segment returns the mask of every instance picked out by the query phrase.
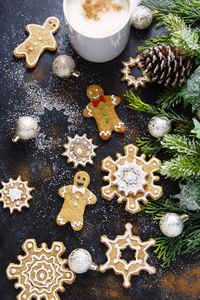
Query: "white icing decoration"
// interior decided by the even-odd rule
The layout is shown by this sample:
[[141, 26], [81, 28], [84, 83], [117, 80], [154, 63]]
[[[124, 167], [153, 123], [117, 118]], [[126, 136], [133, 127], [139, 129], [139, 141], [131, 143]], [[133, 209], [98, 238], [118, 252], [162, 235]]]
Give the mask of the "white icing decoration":
[[134, 196], [139, 192], [144, 192], [144, 186], [147, 184], [146, 179], [147, 173], [143, 171], [142, 167], [133, 161], [130, 164], [127, 160], [123, 165], [117, 164], [117, 170], [113, 175], [115, 178], [114, 182], [113, 180], [113, 185], [117, 185], [120, 192], [124, 192], [125, 196], [131, 195], [135, 195]]
[[101, 137], [103, 135], [106, 136], [109, 135], [107, 136], [111, 135], [111, 131], [101, 131], [100, 134]]
[[111, 96], [112, 102], [113, 105], [117, 105], [117, 98], [113, 95]]
[[9, 197], [11, 200], [13, 202], [17, 200], [20, 200], [21, 198], [22, 193], [23, 193], [20, 189], [16, 188], [11, 188], [9, 191]]
[[87, 105], [86, 108], [89, 116], [92, 117], [93, 115], [92, 116], [92, 111], [89, 107], [89, 105]]

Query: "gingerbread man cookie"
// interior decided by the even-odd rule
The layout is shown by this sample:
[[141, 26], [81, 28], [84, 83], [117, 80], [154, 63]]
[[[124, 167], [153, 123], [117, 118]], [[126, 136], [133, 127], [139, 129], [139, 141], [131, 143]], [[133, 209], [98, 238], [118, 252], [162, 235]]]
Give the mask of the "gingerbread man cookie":
[[104, 95], [104, 90], [99, 86], [94, 84], [89, 86], [87, 90], [87, 95], [91, 102], [87, 105], [83, 112], [84, 117], [90, 118], [91, 117], [95, 118], [98, 128], [100, 136], [102, 140], [106, 140], [110, 139], [113, 131], [120, 133], [124, 133], [126, 129], [125, 124], [120, 120], [115, 111], [115, 107], [120, 104], [121, 100], [119, 97], [113, 95], [109, 96]]
[[26, 59], [26, 63], [28, 68], [34, 68], [37, 64], [38, 61], [40, 57], [45, 50], [55, 51], [57, 48], [57, 43], [53, 35], [59, 29], [60, 25], [58, 18], [54, 17], [48, 17], [42, 26], [40, 25], [34, 24], [30, 24], [26, 26], [26, 30], [29, 34], [28, 38], [13, 51], [15, 57], [20, 58], [25, 57]]
[[90, 177], [88, 173], [81, 171], [77, 172], [74, 178], [74, 184], [72, 185], [65, 186], [59, 189], [59, 195], [65, 199], [61, 210], [57, 217], [56, 221], [59, 226], [62, 226], [69, 222], [75, 231], [80, 231], [83, 226], [83, 218], [86, 205], [92, 205], [96, 203], [97, 199], [95, 195], [87, 188], [90, 182]]

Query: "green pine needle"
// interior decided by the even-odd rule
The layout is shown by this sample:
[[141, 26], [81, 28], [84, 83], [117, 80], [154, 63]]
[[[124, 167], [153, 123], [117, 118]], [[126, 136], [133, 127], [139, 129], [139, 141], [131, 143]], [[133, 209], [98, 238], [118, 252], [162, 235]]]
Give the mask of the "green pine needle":
[[157, 13], [157, 19], [159, 22], [159, 18], [164, 14], [168, 14], [171, 13], [176, 15], [182, 18], [187, 24], [191, 24], [195, 22], [200, 20], [200, 2], [196, 0], [175, 0], [171, 1], [167, 0], [158, 1], [152, 0], [145, 0], [147, 1], [143, 1], [143, 4], [150, 8], [151, 10], [155, 10]]
[[167, 111], [166, 111], [163, 109], [146, 103], [141, 100], [139, 96], [137, 96], [131, 91], [126, 91], [124, 95], [128, 102], [131, 109], [142, 112], [149, 113], [153, 115], [159, 116], [163, 116], [167, 118], [172, 121], [183, 121], [184, 119], [184, 117], [175, 113], [175, 112], [170, 109]]
[[137, 139], [137, 141], [136, 141], [139, 148], [141, 149], [142, 153], [146, 154], [150, 156], [154, 156], [161, 150], [162, 146], [159, 140], [152, 137], [144, 137]]
[[183, 155], [180, 155], [175, 158], [171, 159], [170, 161], [166, 161], [161, 165], [160, 172], [162, 175], [175, 180], [182, 179], [196, 178], [200, 176], [200, 157], [196, 157]]
[[138, 47], [139, 52], [140, 51], [143, 51], [153, 47], [155, 46], [162, 45], [168, 45], [172, 44], [171, 38], [169, 34], [167, 35], [163, 35], [159, 37], [159, 36], [154, 38], [150, 38], [150, 39], [145, 41], [145, 44]]
[[164, 109], [176, 106], [177, 105], [182, 101], [182, 98], [180, 97], [178, 92], [177, 89], [171, 88], [168, 88], [164, 89], [162, 93], [161, 93], [157, 102], [157, 105], [163, 108]]
[[175, 156], [177, 156], [180, 154], [188, 156], [195, 156], [200, 157], [200, 142], [194, 139], [190, 139], [184, 136], [172, 134], [168, 134], [164, 136], [162, 141], [161, 142], [162, 147], [166, 149], [170, 152]]

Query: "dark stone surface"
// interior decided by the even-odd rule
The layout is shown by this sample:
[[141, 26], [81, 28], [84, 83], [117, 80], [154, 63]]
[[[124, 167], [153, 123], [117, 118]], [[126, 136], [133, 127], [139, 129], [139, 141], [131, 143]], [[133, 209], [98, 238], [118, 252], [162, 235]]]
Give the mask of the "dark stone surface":
[[[126, 84], [120, 82], [121, 61], [136, 55], [138, 45], [142, 44], [146, 38], [160, 34], [161, 31], [152, 26], [150, 30], [140, 31], [131, 30], [130, 41], [125, 51], [117, 59], [105, 64], [95, 64], [84, 61], [74, 53], [67, 36], [62, 9], [62, 1], [42, 0], [27, 1], [17, 0], [0, 0], [0, 24], [1, 32], [0, 55], [1, 101], [0, 113], [1, 117], [0, 130], [0, 140], [1, 162], [0, 166], [1, 180], [6, 181], [19, 175], [36, 189], [30, 202], [30, 208], [10, 215], [8, 209], [3, 209], [0, 204], [0, 300], [14, 300], [19, 291], [13, 289], [14, 282], [7, 280], [5, 273], [6, 268], [9, 262], [17, 262], [17, 255], [22, 254], [21, 245], [28, 238], [35, 238], [39, 244], [45, 242], [50, 246], [54, 240], [63, 241], [67, 248], [66, 256], [75, 248], [82, 247], [90, 251], [95, 262], [102, 265], [106, 260], [105, 253], [106, 247], [100, 243], [100, 236], [104, 234], [111, 238], [124, 233], [124, 226], [128, 221], [135, 225], [134, 232], [139, 234], [143, 240], [159, 235], [158, 224], [144, 213], [132, 215], [124, 211], [124, 204], [120, 205], [113, 201], [109, 202], [102, 199], [100, 193], [100, 187], [104, 184], [102, 179], [103, 175], [100, 169], [101, 160], [110, 154], [115, 159], [115, 152], [123, 153], [123, 146], [129, 143], [135, 143], [137, 137], [147, 134], [147, 124], [149, 116], [134, 112], [127, 108], [125, 100], [116, 110], [127, 126], [127, 131], [124, 136], [114, 134], [109, 142], [104, 142], [99, 139], [95, 123], [93, 119], [83, 119], [82, 111], [88, 102], [85, 92], [88, 85], [92, 83], [101, 84], [107, 94], [113, 94], [123, 97], [123, 92], [127, 89]], [[157, 275], [150, 276], [142, 271], [140, 276], [132, 278], [132, 287], [126, 291], [122, 286], [122, 276], [115, 276], [111, 270], [103, 274], [92, 271], [77, 277], [76, 282], [71, 286], [66, 286], [66, 290], [60, 299], [81, 300], [106, 300], [110, 299], [131, 300], [149, 299], [153, 300], [176, 299], [198, 299], [198, 289], [195, 285], [196, 281], [195, 257], [180, 258], [168, 269], [162, 269], [152, 249], [149, 262], [157, 267]], [[93, 166], [88, 165], [85, 169], [92, 177], [90, 188], [98, 197], [97, 205], [86, 208], [84, 229], [80, 232], [74, 232], [68, 224], [62, 228], [56, 225], [55, 220], [63, 202], [57, 193], [58, 188], [67, 183], [70, 184], [76, 171], [61, 156], [63, 145], [67, 140], [67, 136], [73, 136], [77, 133], [82, 134], [87, 133], [99, 147]], [[41, 58], [37, 67], [32, 71], [26, 71], [23, 60], [17, 60], [12, 57], [12, 50], [27, 37], [24, 32], [25, 25], [32, 23], [42, 24], [46, 18], [52, 15], [59, 17], [62, 26], [56, 36], [59, 46], [58, 51], [53, 54], [45, 53]], [[17, 118], [23, 115], [37, 116], [40, 121], [40, 132], [36, 141], [15, 144], [11, 142]], [[59, 54], [65, 53], [73, 56], [82, 75], [77, 79], [73, 78], [62, 80], [54, 77], [52, 73], [52, 61]], [[153, 86], [139, 91], [144, 100], [152, 103], [156, 99], [157, 89]], [[176, 190], [177, 184], [165, 182], [162, 178], [161, 182], [164, 186], [165, 193], [169, 194]], [[177, 286], [172, 286], [177, 279]]]

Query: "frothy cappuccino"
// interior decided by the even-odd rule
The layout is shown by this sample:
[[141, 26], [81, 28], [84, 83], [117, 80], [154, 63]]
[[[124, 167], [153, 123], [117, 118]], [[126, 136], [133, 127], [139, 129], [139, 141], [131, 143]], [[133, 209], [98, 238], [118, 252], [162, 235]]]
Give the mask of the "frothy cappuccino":
[[103, 37], [113, 33], [123, 26], [127, 19], [129, 14], [129, 7], [128, 0], [68, 0], [66, 5], [67, 10], [68, 20], [74, 29], [87, 36], [98, 37]]

